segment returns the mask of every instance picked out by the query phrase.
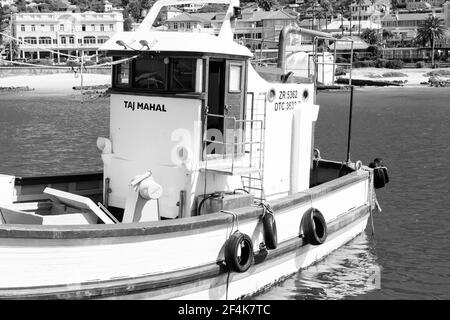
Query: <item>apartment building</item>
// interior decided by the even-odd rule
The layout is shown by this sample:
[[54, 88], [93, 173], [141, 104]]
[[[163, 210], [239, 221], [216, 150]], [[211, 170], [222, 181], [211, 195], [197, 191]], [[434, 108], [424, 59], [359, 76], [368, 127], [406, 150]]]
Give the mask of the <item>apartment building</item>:
[[[285, 10], [270, 11], [268, 12], [252, 8], [247, 10], [245, 8], [242, 12], [242, 19], [235, 20], [235, 28], [234, 37], [236, 41], [240, 41], [247, 45], [251, 49], [261, 49], [261, 44], [265, 48], [276, 47], [280, 31], [284, 26], [289, 25], [296, 24], [296, 17], [291, 11]], [[186, 12], [167, 20], [165, 24], [168, 31], [178, 31], [205, 32], [213, 34], [218, 34], [222, 24], [224, 13], [186, 13]]]
[[[62, 61], [61, 53], [79, 56], [95, 54], [98, 48], [111, 37], [114, 33], [123, 31], [123, 16], [121, 11], [114, 11], [106, 13], [97, 13], [92, 11], [83, 13], [63, 12], [41, 13], [18, 13], [13, 15], [13, 35], [18, 39], [20, 51], [20, 57], [26, 59], [33, 59], [50, 58]], [[49, 50], [56, 51], [56, 54], [48, 51]]]
[[214, 30], [212, 26], [211, 21], [218, 13], [191, 13], [183, 12], [166, 20], [165, 25], [168, 31], [191, 32], [203, 32], [214, 33]]
[[353, 2], [350, 7], [350, 11], [351, 15], [352, 25], [357, 25], [358, 30], [371, 29], [381, 29], [381, 21], [382, 17], [386, 14], [389, 9], [390, 8], [381, 3], [373, 3], [369, 0], [363, 0], [360, 2]]
[[391, 32], [395, 36], [388, 41], [393, 42], [402, 42], [404, 43], [410, 41], [416, 37], [418, 27], [429, 17], [433, 15], [442, 19], [444, 18], [444, 14], [441, 9], [440, 11], [430, 12], [419, 12], [411, 13], [407, 12], [405, 13], [398, 13], [385, 16], [382, 20], [382, 28]]
[[448, 1], [443, 4], [443, 18], [447, 27], [450, 27], [450, 1]]

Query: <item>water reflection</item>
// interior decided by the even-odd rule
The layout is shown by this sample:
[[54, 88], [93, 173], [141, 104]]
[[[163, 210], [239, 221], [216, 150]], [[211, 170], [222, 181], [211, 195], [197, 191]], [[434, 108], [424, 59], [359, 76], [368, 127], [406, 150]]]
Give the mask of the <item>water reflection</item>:
[[293, 299], [297, 300], [324, 299], [338, 299], [349, 298], [380, 289], [382, 281], [381, 274], [382, 267], [378, 264], [376, 255], [372, 252], [371, 237], [363, 233], [349, 243], [327, 256], [324, 260], [301, 271], [282, 283], [274, 287], [269, 291], [258, 296], [254, 299]]

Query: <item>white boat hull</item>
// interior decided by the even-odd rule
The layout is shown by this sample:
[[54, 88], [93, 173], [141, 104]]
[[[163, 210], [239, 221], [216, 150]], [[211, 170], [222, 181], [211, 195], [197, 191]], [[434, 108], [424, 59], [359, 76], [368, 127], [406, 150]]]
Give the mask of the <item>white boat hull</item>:
[[[314, 263], [363, 232], [373, 203], [372, 179], [369, 171], [360, 170], [297, 194], [273, 201], [272, 206], [278, 230], [278, 248], [273, 250], [260, 249], [264, 241], [260, 207], [247, 207], [233, 210], [239, 218], [239, 227], [228, 213], [218, 213], [182, 219], [143, 223], [107, 225], [65, 226], [28, 225], [0, 225], [0, 274], [9, 276], [0, 278], [0, 298], [60, 298], [64, 299], [85, 298], [181, 299], [233, 299], [253, 294], [278, 280]], [[243, 273], [230, 272], [224, 261], [224, 249], [227, 238], [239, 228], [240, 232], [249, 235], [252, 241], [255, 255], [254, 263], [249, 270]], [[301, 237], [300, 227], [303, 215], [313, 207], [323, 213], [328, 229], [328, 237], [322, 245], [307, 244]]]

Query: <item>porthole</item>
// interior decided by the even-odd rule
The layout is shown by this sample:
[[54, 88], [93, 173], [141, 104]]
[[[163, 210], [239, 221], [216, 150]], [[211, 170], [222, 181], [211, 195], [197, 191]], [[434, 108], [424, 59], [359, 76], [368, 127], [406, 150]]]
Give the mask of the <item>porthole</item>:
[[306, 88], [303, 92], [302, 96], [303, 100], [303, 101], [307, 101], [309, 98], [309, 92]]
[[273, 102], [274, 101], [276, 96], [276, 92], [274, 88], [270, 89], [268, 93], [267, 98], [269, 102]]

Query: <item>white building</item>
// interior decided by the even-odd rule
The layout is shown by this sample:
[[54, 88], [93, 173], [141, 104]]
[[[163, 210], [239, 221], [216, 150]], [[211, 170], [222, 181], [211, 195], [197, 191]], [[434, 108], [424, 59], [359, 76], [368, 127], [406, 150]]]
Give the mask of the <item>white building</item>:
[[10, 6], [14, 4], [14, 0], [0, 0], [0, 4], [3, 8], [5, 6]]
[[373, 3], [369, 0], [364, 0], [360, 2], [353, 2], [350, 7], [351, 13], [352, 27], [356, 25], [357, 30], [372, 29], [381, 29], [381, 19], [386, 13], [387, 8], [384, 4], [378, 3]]
[[204, 7], [206, 5], [204, 4], [183, 4], [185, 5], [180, 5], [179, 8], [183, 11], [191, 12], [195, 12]]
[[406, 0], [406, 9], [409, 10], [421, 10], [431, 9], [432, 5], [429, 2], [431, 1], [419, 0]]
[[[111, 37], [114, 33], [123, 31], [123, 14], [119, 11], [115, 11], [107, 13], [86, 12], [82, 13], [63, 12], [41, 13], [18, 13], [13, 15], [13, 35], [19, 40], [20, 54], [20, 58], [29, 58], [36, 59], [45, 58], [62, 59], [60, 53], [80, 56], [84, 54], [95, 54], [96, 50]], [[48, 52], [49, 49], [58, 52], [55, 54]]]
[[416, 36], [418, 27], [428, 18], [433, 15], [439, 18], [444, 19], [444, 13], [435, 11], [436, 12], [405, 13], [401, 13], [393, 14], [385, 16], [382, 20], [382, 26], [383, 30], [388, 30], [395, 36], [389, 40], [389, 42], [402, 42], [409, 41], [413, 40]]
[[448, 1], [444, 3], [443, 8], [443, 18], [447, 27], [450, 27], [450, 1]]

